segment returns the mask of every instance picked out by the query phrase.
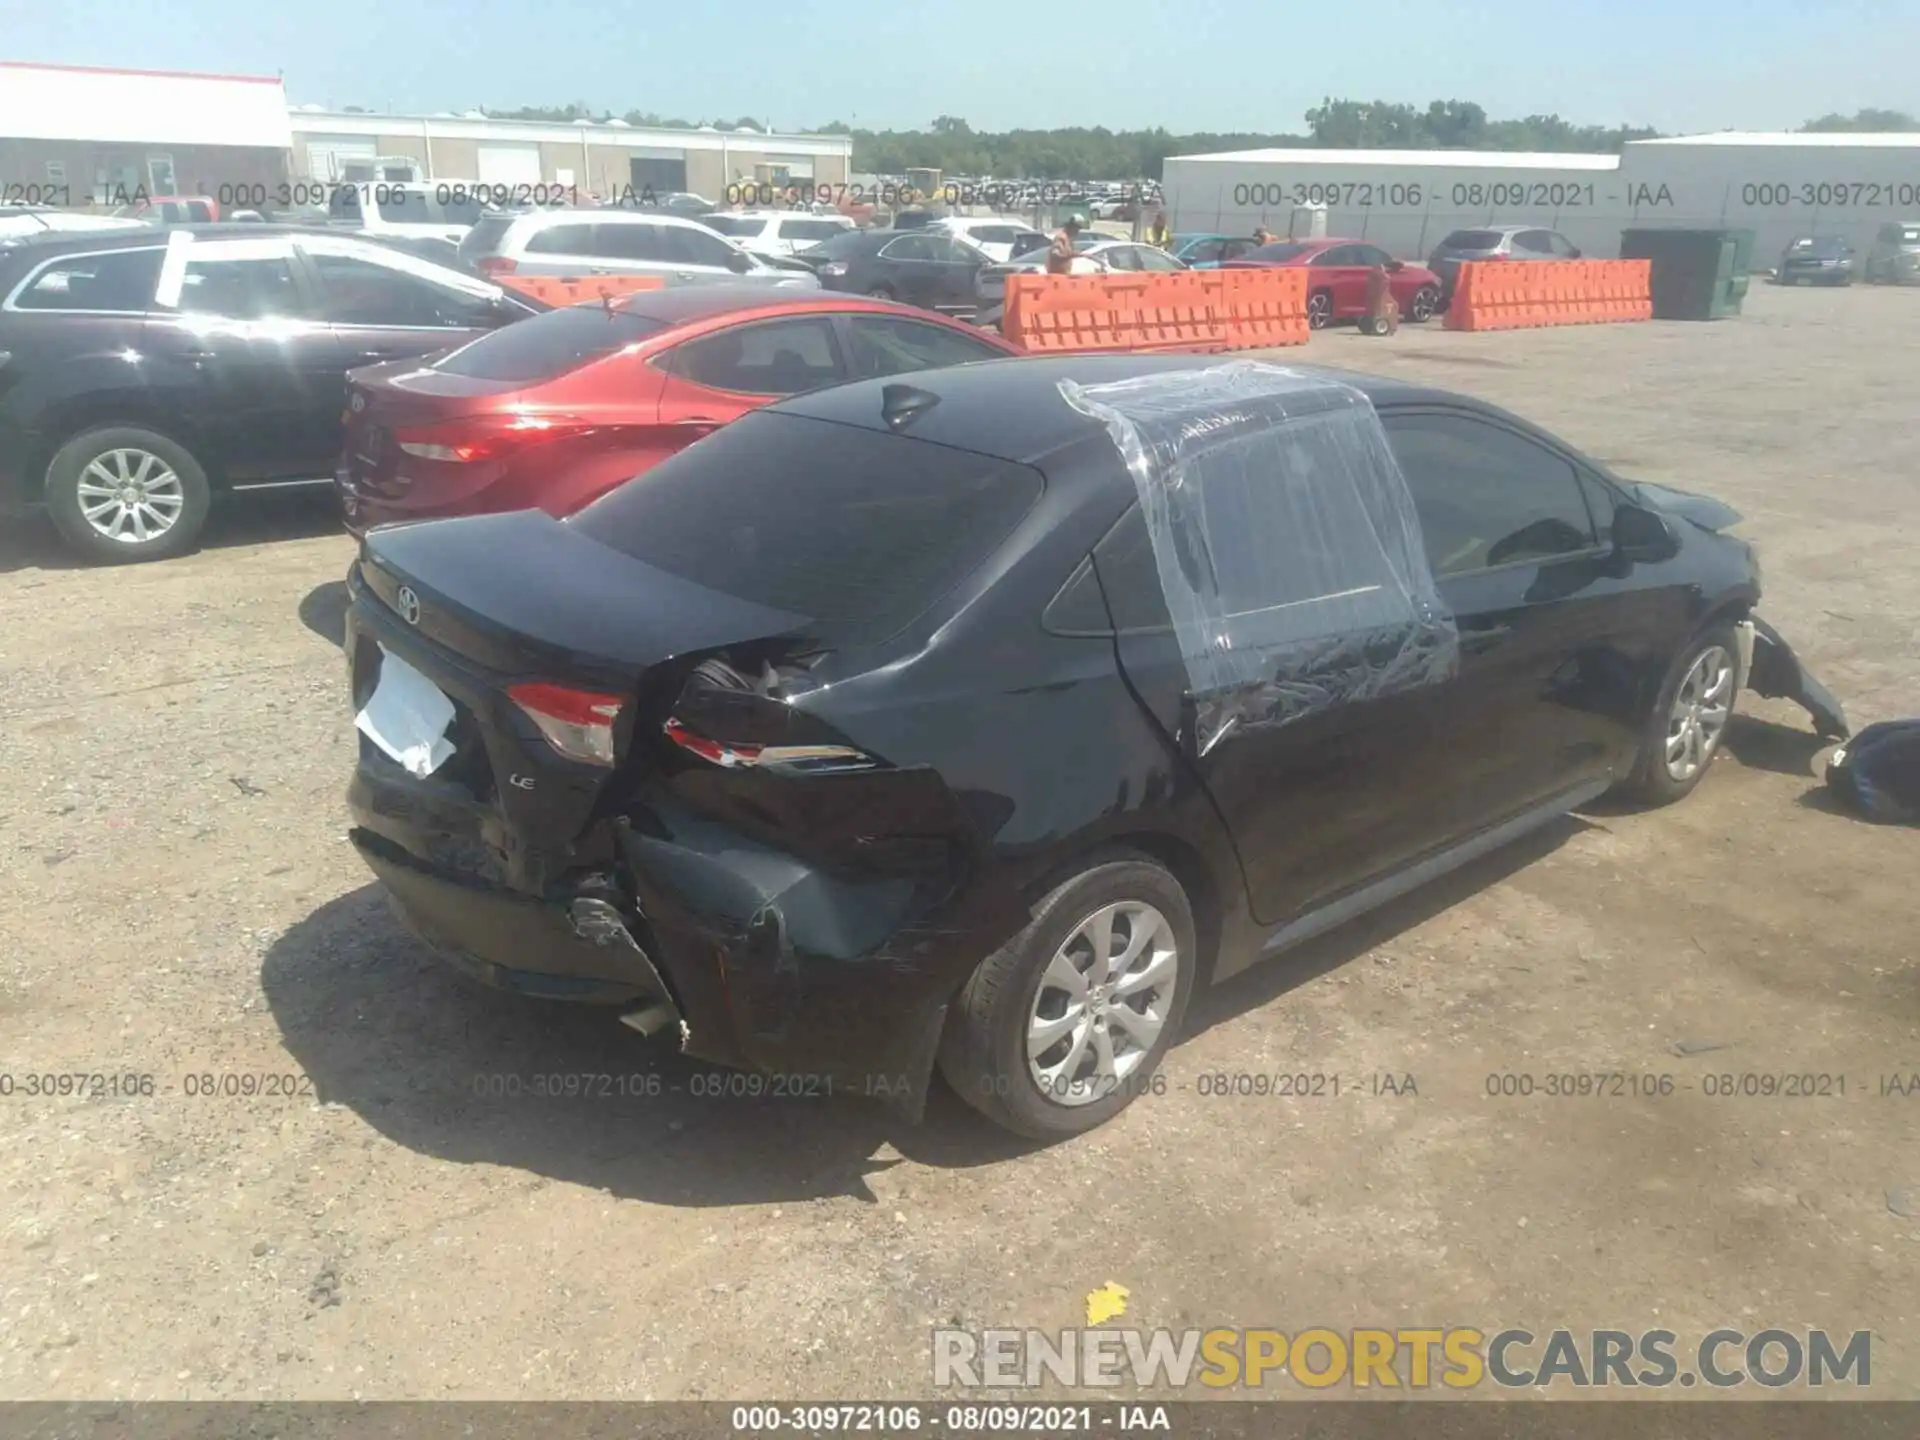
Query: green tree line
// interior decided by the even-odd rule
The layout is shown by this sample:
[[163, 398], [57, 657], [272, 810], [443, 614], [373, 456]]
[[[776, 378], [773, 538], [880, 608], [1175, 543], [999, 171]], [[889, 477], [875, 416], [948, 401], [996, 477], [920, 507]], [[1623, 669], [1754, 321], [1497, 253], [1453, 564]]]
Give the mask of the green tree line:
[[[1423, 108], [1412, 104], [1328, 98], [1307, 112], [1302, 133], [1228, 132], [1173, 133], [1163, 128], [1114, 131], [1101, 126], [978, 132], [963, 118], [943, 114], [922, 130], [869, 130], [838, 122], [801, 132], [850, 135], [856, 172], [894, 174], [926, 166], [953, 175], [1087, 179], [1158, 178], [1167, 156], [1262, 148], [1441, 149], [1615, 153], [1628, 141], [1659, 136], [1652, 127], [1579, 125], [1552, 114], [1494, 120], [1478, 103], [1434, 99]], [[1920, 131], [1920, 121], [1901, 111], [1866, 108], [1851, 116], [1830, 114], [1808, 122], [1802, 129], [1821, 132]], [[570, 105], [486, 111], [497, 118], [566, 122], [582, 116], [604, 123], [613, 113], [579, 102]], [[620, 117], [632, 126], [691, 129], [705, 123], [724, 130], [770, 128], [765, 121], [749, 117], [692, 122], [633, 109]]]

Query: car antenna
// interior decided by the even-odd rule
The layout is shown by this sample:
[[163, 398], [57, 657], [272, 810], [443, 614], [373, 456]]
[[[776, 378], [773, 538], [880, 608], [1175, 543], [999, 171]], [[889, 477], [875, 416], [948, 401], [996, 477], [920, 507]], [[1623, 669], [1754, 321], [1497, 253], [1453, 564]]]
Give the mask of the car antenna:
[[883, 388], [882, 416], [891, 430], [901, 430], [939, 403], [940, 397], [932, 393], [904, 383], [892, 383]]

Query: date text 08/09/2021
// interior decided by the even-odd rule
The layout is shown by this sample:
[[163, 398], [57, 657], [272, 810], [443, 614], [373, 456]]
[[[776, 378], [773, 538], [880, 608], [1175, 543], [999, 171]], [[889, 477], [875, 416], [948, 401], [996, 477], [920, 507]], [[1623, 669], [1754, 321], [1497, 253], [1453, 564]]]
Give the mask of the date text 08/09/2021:
[[1097, 1433], [1173, 1433], [1174, 1427], [1166, 1406], [1148, 1403], [1063, 1404], [1059, 1403], [951, 1404], [880, 1403], [747, 1404], [734, 1406], [729, 1417], [731, 1434], [741, 1437], [790, 1434], [813, 1435], [847, 1433], [889, 1436], [944, 1433], [958, 1436], [993, 1434], [1054, 1436]]

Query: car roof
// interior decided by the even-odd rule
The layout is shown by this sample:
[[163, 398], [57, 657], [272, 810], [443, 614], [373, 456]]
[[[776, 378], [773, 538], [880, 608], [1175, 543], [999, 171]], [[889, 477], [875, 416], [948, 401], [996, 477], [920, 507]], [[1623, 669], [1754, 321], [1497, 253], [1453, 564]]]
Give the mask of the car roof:
[[835, 220], [844, 222], [851, 227], [853, 223], [849, 217], [837, 214], [815, 214], [809, 211], [793, 210], [756, 209], [736, 211], [716, 211], [702, 219], [721, 218], [731, 218], [757, 220], [795, 219], [810, 220]]
[[[850, 311], [895, 315], [938, 324], [946, 318], [916, 306], [874, 298], [817, 290], [782, 290], [764, 285], [716, 283], [705, 285], [674, 286], [634, 292], [614, 302], [615, 308], [670, 325], [686, 324], [735, 311], [755, 309]], [[581, 302], [598, 305], [598, 301]]]
[[[794, 415], [873, 429], [891, 429], [885, 416], [886, 390], [899, 385], [935, 397], [937, 403], [920, 410], [903, 430], [914, 438], [1031, 465], [1104, 431], [1102, 424], [1066, 405], [1056, 386], [1065, 379], [1080, 384], [1101, 384], [1145, 375], [1204, 369], [1227, 362], [1211, 355], [1133, 354], [1013, 357], [837, 386], [776, 402], [765, 413]], [[1469, 397], [1407, 381], [1316, 366], [1289, 365], [1289, 371], [1357, 387], [1377, 405], [1435, 402], [1496, 415], [1503, 412]]]

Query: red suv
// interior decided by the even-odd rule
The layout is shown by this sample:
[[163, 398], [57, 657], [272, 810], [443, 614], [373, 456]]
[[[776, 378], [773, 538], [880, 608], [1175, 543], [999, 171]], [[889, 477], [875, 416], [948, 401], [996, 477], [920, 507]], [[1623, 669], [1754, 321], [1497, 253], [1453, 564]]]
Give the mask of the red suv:
[[864, 297], [717, 284], [675, 287], [560, 309], [511, 325], [428, 361], [407, 360], [356, 369], [349, 374], [346, 442], [337, 481], [347, 525], [356, 534], [378, 523], [535, 508], [563, 517], [733, 419], [784, 396], [840, 383], [1022, 353], [995, 334], [909, 306]]
[[1307, 305], [1310, 328], [1322, 329], [1338, 320], [1358, 319], [1366, 313], [1367, 277], [1375, 265], [1386, 267], [1390, 290], [1406, 320], [1423, 323], [1440, 308], [1441, 279], [1425, 266], [1401, 261], [1376, 245], [1363, 241], [1324, 239], [1280, 242], [1262, 247], [1221, 265], [1226, 269], [1271, 266], [1302, 266], [1310, 269]]

